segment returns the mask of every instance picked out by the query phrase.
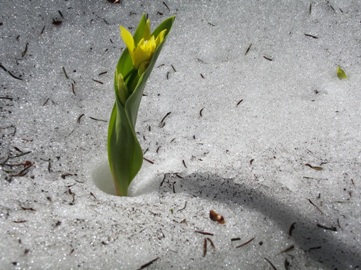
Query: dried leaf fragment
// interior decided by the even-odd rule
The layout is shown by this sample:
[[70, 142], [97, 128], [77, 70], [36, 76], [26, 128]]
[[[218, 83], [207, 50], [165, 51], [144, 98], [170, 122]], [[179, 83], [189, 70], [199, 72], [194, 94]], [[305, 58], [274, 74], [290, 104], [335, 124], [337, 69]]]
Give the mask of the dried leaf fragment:
[[217, 213], [213, 210], [210, 210], [210, 215], [209, 215], [211, 220], [214, 221], [218, 222], [220, 224], [225, 224], [225, 221], [223, 216]]
[[305, 166], [307, 166], [315, 170], [319, 171], [323, 170], [323, 168], [319, 166], [314, 166], [308, 163], [306, 163]]

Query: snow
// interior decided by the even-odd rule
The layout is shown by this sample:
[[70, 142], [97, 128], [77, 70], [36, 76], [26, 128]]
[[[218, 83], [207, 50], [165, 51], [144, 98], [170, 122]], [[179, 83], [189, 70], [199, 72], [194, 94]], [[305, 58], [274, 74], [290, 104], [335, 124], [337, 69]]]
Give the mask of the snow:
[[[0, 13], [0, 118], [0, 197], [0, 269], [135, 269], [260, 269], [334, 269], [359, 269], [361, 265], [361, 218], [360, 214], [361, 134], [360, 9], [359, 1], [172, 1], [123, 1], [119, 4], [102, 1], [40, 1], [2, 1]], [[169, 16], [176, 15], [175, 23], [146, 87], [138, 117], [137, 132], [147, 160], [130, 188], [130, 197], [117, 197], [110, 194], [112, 187], [106, 156], [107, 123], [114, 100], [112, 85], [114, 68], [124, 46], [119, 36], [119, 25], [134, 29], [143, 11], [148, 13], [153, 27]], [[211, 209], [224, 216], [226, 224], [220, 224], [208, 218]], [[342, 81], [336, 76], [337, 66], [341, 66], [349, 78]], [[207, 251], [204, 257], [204, 240], [207, 244]]]

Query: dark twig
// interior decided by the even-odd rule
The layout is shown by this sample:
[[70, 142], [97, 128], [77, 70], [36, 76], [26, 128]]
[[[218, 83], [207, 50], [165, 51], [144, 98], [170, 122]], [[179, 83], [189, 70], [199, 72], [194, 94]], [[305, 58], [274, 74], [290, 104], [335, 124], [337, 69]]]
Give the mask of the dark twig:
[[154, 164], [154, 162], [144, 157], [143, 158], [143, 159], [152, 164]]
[[326, 230], [337, 231], [337, 228], [333, 226], [332, 227], [328, 227], [320, 224], [318, 223], [317, 222], [317, 227], [321, 228]]
[[30, 43], [26, 43], [24, 51], [22, 53], [22, 57], [24, 57], [28, 49], [28, 44]]
[[96, 121], [107, 122], [107, 120], [98, 119], [93, 117], [88, 117], [91, 119]]
[[309, 199], [308, 200], [322, 215], [323, 213], [320, 208], [316, 205]]
[[68, 78], [69, 80], [69, 78], [66, 72], [65, 67], [62, 67], [63, 72], [67, 80]]
[[271, 266], [273, 270], [277, 270], [277, 269], [273, 264], [271, 261], [266, 258], [264, 258], [270, 265]]
[[316, 39], [318, 39], [318, 37], [313, 35], [304, 33], [305, 36], [310, 37]]
[[0, 67], [12, 77], [18, 80], [24, 80], [22, 78], [18, 77], [13, 74], [8, 70], [1, 64], [0, 63]]
[[212, 233], [200, 231], [195, 231], [196, 233], [200, 233], [200, 234], [213, 236], [215, 234]]
[[163, 3], [170, 12], [170, 9], [167, 4], [163, 1]]
[[170, 112], [168, 112], [162, 119], [160, 123], [162, 124], [166, 118], [167, 117], [172, 113]]
[[252, 46], [252, 42], [247, 49], [245, 53], [246, 56], [250, 50]]
[[242, 247], [248, 244], [254, 240], [256, 238], [254, 237], [249, 240], [235, 247], [238, 248]]
[[147, 263], [143, 265], [139, 268], [137, 269], [140, 270], [144, 269], [151, 265], [159, 259], [159, 257], [156, 258]]

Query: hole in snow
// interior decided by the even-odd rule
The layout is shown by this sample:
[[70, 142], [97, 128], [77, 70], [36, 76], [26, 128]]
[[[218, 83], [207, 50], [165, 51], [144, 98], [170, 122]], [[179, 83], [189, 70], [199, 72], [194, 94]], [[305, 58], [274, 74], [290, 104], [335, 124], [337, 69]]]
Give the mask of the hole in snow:
[[116, 195], [115, 189], [107, 159], [95, 165], [92, 172], [92, 179], [95, 186], [107, 194]]

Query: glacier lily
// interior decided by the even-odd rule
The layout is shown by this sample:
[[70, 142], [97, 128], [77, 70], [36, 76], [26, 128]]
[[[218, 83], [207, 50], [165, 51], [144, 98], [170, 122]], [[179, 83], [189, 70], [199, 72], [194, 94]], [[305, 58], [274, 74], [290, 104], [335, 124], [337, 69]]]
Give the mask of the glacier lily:
[[167, 29], [162, 30], [156, 37], [150, 34], [150, 20], [148, 19], [145, 24], [145, 28], [141, 39], [136, 45], [134, 38], [128, 30], [122, 26], [120, 26], [121, 36], [123, 40], [126, 45], [133, 62], [133, 66], [137, 69], [139, 74], [142, 74], [148, 66], [151, 59], [157, 47], [163, 42], [165, 34]]
[[115, 102], [111, 115], [108, 131], [108, 159], [117, 195], [126, 197], [129, 185], [141, 168], [143, 160], [143, 155], [141, 147], [136, 136], [135, 127], [139, 107], [145, 86], [159, 54], [170, 31], [175, 17], [171, 17], [163, 21], [151, 34], [150, 25], [150, 20], [143, 15], [133, 36], [126, 28], [120, 26], [120, 34], [127, 48], [123, 52], [117, 64], [114, 78]]

